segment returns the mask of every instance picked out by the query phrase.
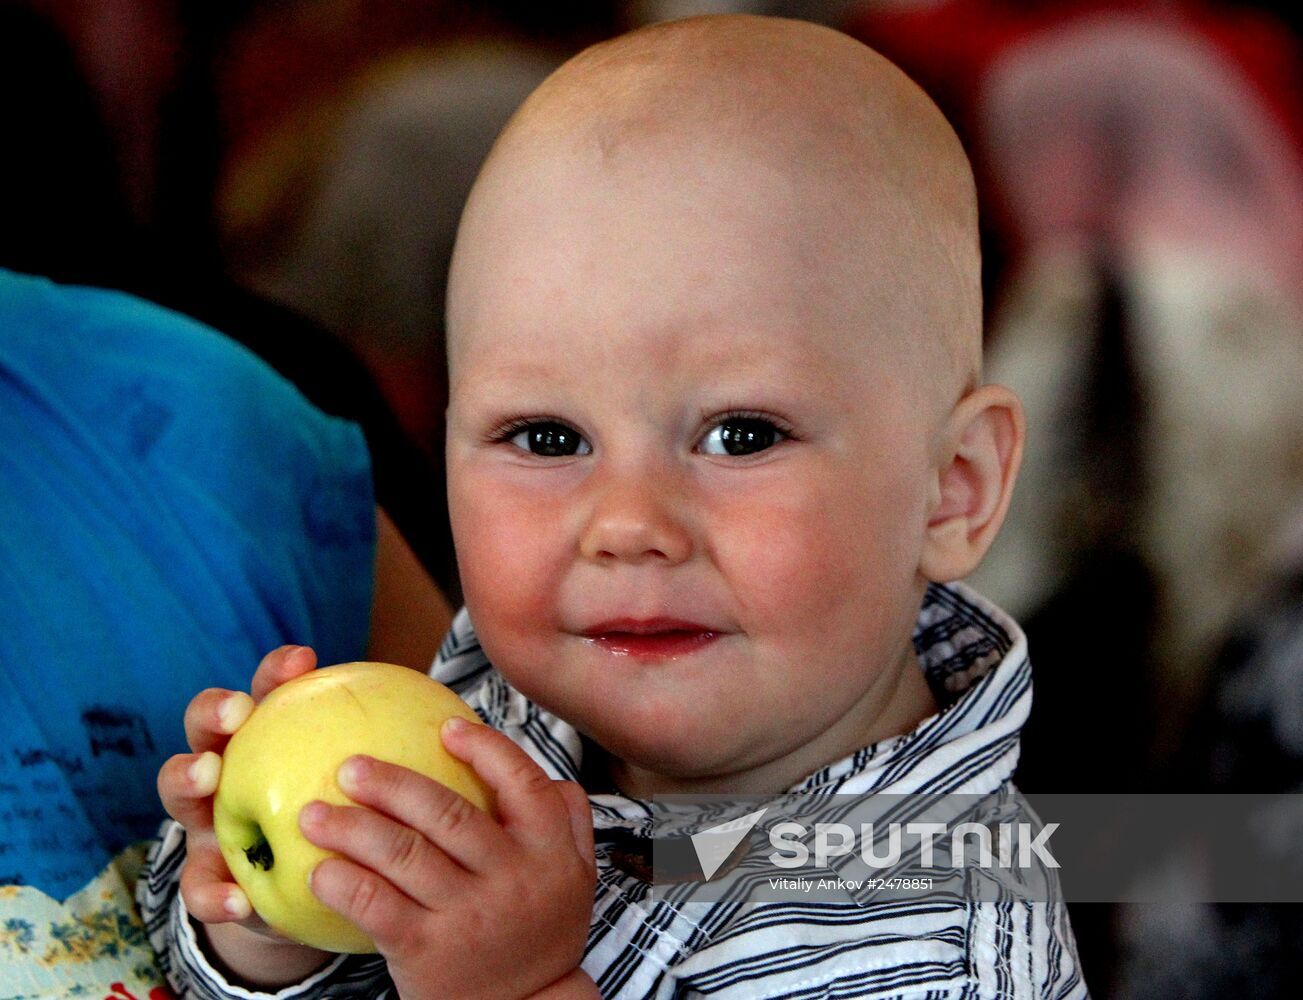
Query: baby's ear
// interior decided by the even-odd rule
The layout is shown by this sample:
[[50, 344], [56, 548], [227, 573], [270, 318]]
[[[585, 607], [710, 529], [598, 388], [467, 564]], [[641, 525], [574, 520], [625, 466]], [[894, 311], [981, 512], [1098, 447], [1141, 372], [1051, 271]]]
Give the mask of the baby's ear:
[[955, 406], [937, 439], [929, 501], [929, 515], [919, 571], [931, 582], [949, 582], [966, 576], [978, 566], [994, 539], [1006, 514], [1022, 453], [1025, 431], [1021, 403], [1011, 390], [998, 385], [985, 385], [969, 393]]

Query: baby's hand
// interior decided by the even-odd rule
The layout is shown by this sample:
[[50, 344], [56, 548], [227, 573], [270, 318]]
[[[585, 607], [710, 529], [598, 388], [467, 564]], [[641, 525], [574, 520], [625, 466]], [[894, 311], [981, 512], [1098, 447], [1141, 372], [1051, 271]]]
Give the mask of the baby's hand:
[[315, 668], [315, 652], [305, 647], [284, 646], [267, 655], [260, 663], [251, 682], [252, 695], [216, 688], [203, 690], [188, 705], [184, 720], [186, 736], [192, 753], [175, 755], [163, 764], [158, 777], [158, 791], [166, 812], [186, 829], [186, 859], [180, 877], [180, 894], [189, 913], [206, 927], [209, 944], [227, 973], [249, 986], [275, 986], [298, 980], [324, 963], [331, 956], [280, 937], [255, 915], [245, 893], [236, 885], [218, 847], [213, 828], [213, 797], [220, 777], [221, 753], [232, 735], [248, 717], [255, 705], [276, 687]]
[[578, 968], [587, 938], [596, 878], [590, 805], [582, 788], [571, 782], [552, 781], [513, 741], [489, 727], [452, 719], [443, 728], [442, 737], [449, 752], [470, 764], [496, 795], [499, 819], [481, 811], [457, 794], [414, 771], [367, 757], [350, 757], [339, 773], [340, 785], [359, 807], [309, 803], [300, 814], [301, 829], [312, 842], [344, 856], [320, 862], [310, 877], [313, 894], [372, 936], [404, 1000], [431, 997], [510, 999], [539, 995], [597, 997], [595, 985]]

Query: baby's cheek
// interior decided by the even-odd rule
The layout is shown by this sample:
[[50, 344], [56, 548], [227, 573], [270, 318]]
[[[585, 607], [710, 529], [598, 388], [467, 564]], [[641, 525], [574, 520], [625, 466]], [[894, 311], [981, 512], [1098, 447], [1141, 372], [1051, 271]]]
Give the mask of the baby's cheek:
[[482, 504], [468, 506], [460, 511], [455, 538], [464, 593], [477, 630], [481, 633], [503, 627], [513, 621], [539, 621], [545, 604], [549, 573], [546, 541], [548, 534], [541, 526], [487, 497]]
[[726, 564], [744, 605], [761, 614], [786, 614], [797, 610], [806, 611], [811, 604], [825, 605], [853, 581], [856, 559], [848, 542], [822, 512], [803, 505], [773, 504], [749, 517], [738, 511], [732, 519], [734, 527], [721, 547], [720, 560]]
[[877, 504], [829, 490], [813, 490], [799, 497], [794, 491], [759, 508], [754, 519], [740, 510], [734, 512], [736, 529], [729, 532], [728, 576], [754, 627], [765, 631], [792, 656], [810, 655], [810, 645], [826, 650], [828, 643], [840, 641], [859, 646], [878, 641], [878, 633], [903, 614], [914, 575], [901, 530], [890, 528], [892, 506], [883, 499]]

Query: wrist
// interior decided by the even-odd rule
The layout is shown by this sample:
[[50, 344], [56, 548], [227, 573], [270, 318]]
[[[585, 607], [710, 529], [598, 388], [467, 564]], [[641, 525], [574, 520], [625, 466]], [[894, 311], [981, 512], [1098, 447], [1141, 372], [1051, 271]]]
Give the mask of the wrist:
[[332, 954], [287, 940], [277, 940], [235, 923], [203, 924], [195, 922], [196, 941], [216, 971], [224, 977], [230, 985], [261, 991], [272, 991], [304, 980], [336, 957]]

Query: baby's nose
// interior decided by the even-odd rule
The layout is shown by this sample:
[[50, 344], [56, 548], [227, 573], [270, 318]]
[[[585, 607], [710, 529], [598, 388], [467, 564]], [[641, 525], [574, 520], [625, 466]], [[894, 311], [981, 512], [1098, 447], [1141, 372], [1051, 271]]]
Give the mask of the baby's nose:
[[612, 478], [604, 483], [594, 484], [591, 512], [580, 540], [580, 550], [584, 558], [600, 562], [635, 562], [660, 561], [672, 566], [691, 557], [694, 540], [685, 519], [685, 499], [675, 487], [673, 474], [662, 476], [639, 476], [633, 480]]

